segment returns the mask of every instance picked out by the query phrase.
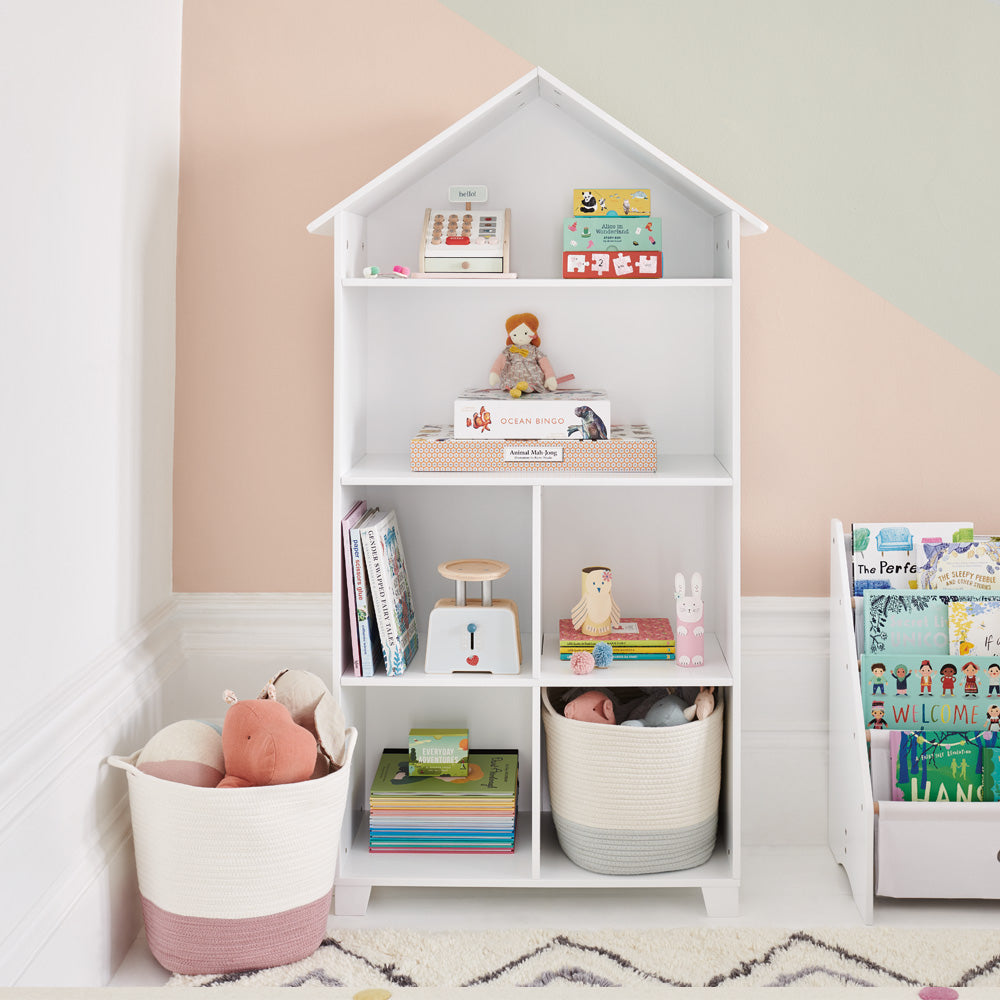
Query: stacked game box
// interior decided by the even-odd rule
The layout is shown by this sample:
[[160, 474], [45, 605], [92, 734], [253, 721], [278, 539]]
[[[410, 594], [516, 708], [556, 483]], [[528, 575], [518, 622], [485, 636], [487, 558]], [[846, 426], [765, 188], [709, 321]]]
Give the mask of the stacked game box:
[[650, 191], [625, 189], [578, 189], [573, 192], [574, 216], [563, 221], [563, 278], [662, 278], [661, 219], [652, 217]]

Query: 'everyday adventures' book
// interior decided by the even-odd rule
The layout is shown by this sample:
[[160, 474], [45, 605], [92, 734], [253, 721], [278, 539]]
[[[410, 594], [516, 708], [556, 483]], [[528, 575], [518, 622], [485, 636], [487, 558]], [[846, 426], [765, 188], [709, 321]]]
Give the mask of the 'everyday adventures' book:
[[386, 673], [391, 676], [401, 675], [417, 653], [418, 639], [416, 620], [396, 512], [389, 510], [370, 520], [366, 520], [361, 529], [365, 559], [372, 593], [373, 613], [377, 623], [384, 653]]

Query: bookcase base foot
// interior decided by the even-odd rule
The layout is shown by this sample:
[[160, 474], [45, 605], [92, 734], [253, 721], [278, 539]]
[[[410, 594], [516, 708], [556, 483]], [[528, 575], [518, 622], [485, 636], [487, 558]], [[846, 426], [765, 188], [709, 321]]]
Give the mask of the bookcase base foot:
[[335, 888], [334, 895], [334, 914], [338, 916], [364, 916], [367, 911], [372, 885], [342, 885], [338, 884]]
[[702, 892], [707, 915], [711, 917], [735, 917], [739, 915], [739, 887], [702, 887]]

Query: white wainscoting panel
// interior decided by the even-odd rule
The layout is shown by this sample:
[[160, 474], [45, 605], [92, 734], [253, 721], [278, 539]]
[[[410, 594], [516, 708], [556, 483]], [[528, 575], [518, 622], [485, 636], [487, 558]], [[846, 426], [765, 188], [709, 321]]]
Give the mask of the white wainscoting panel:
[[183, 658], [170, 599], [95, 661], [81, 666], [77, 680], [54, 699], [45, 718], [29, 718], [6, 735], [0, 749], [0, 941], [0, 986], [104, 986], [122, 960], [142, 923], [136, 892], [126, 785], [123, 773], [104, 765], [107, 755], [134, 750], [166, 722], [161, 697]]

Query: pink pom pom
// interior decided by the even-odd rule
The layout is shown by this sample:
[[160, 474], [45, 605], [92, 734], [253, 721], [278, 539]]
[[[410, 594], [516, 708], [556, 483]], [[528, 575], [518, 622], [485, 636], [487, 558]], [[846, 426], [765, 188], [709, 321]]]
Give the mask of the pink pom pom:
[[593, 655], [588, 651], [579, 651], [572, 654], [570, 661], [571, 668], [575, 674], [586, 674], [592, 672], [595, 667], [595, 661]]

